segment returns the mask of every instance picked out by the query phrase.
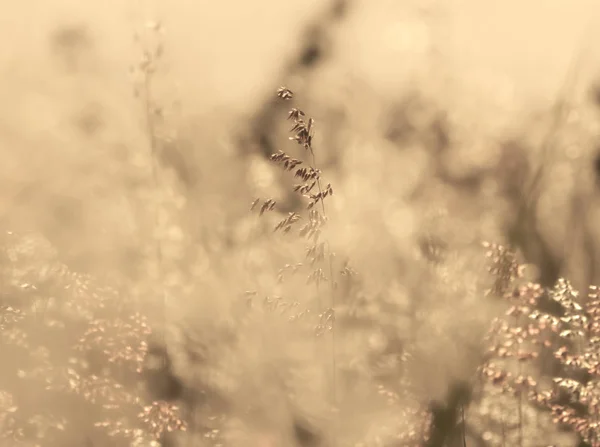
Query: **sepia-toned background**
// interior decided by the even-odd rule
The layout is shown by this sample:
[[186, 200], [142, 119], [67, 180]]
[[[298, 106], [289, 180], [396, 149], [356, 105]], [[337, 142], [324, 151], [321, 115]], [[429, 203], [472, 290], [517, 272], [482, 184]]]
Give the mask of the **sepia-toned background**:
[[[323, 353], [286, 324], [268, 319], [232, 329], [231, 306], [246, 292], [281, 295], [302, 303], [305, 281], [277, 283], [279, 268], [302, 261], [304, 246], [272, 232], [271, 227], [290, 212], [300, 212], [304, 204], [292, 190], [292, 179], [268, 159], [278, 149], [303, 158], [303, 149], [288, 140], [287, 109], [298, 106], [316, 121], [314, 145], [319, 168], [336, 193], [327, 201], [328, 224], [324, 233], [340, 264], [348, 260], [359, 275], [364, 294], [340, 305], [354, 308], [362, 324], [346, 327], [337, 343], [339, 367], [354, 371], [396, 344], [416, 343], [410, 374], [423, 401], [442, 399], [451, 383], [470, 377], [483, 356], [478, 342], [502, 307], [483, 296], [489, 281], [480, 251], [482, 240], [512, 245], [530, 268], [531, 279], [550, 287], [562, 275], [582, 289], [600, 279], [598, 216], [600, 65], [600, 6], [593, 0], [504, 1], [464, 0], [442, 1], [340, 0], [115, 1], [25, 0], [8, 5], [0, 18], [0, 227], [3, 232], [27, 235], [44, 241], [31, 256], [31, 270], [41, 271], [47, 259], [125, 289], [143, 308], [145, 296], [163, 296], [166, 305], [151, 312], [173, 364], [174, 375], [190, 390], [213, 387], [215, 407], [222, 404], [260, 434], [280, 430], [296, 412], [309, 414], [315, 426], [327, 425], [321, 397], [331, 387], [319, 366]], [[396, 416], [370, 396], [371, 379], [359, 375], [342, 413], [350, 445], [374, 445], [390, 436], [382, 423]], [[303, 365], [291, 386], [300, 397], [292, 410], [273, 384], [273, 372], [292, 367]], [[159, 44], [163, 52], [149, 91], [141, 88], [139, 66], [143, 50]], [[259, 219], [249, 209], [255, 198], [277, 200], [277, 209]], [[296, 94], [291, 103], [277, 100], [275, 91], [284, 84]], [[296, 445], [287, 440], [276, 444], [257, 435], [255, 446]], [[258, 420], [239, 416], [251, 400]], [[479, 422], [473, 429], [484, 434], [492, 429]], [[235, 437], [227, 445], [251, 445]], [[190, 430], [191, 445], [202, 445]]]

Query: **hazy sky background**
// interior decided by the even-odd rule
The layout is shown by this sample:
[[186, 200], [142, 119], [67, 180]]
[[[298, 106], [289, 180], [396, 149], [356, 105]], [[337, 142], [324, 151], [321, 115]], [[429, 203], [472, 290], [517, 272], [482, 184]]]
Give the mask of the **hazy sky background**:
[[[134, 28], [149, 18], [160, 18], [167, 28], [167, 56], [172, 62], [172, 82], [179, 85], [180, 94], [196, 109], [210, 109], [223, 105], [245, 107], [269, 91], [288, 50], [298, 43], [298, 36], [305, 23], [324, 9], [328, 2], [315, 0], [278, 2], [271, 0], [248, 2], [225, 0], [219, 2], [180, 0], [165, 2], [83, 2], [72, 0], [26, 0], [10, 6], [11, 10], [0, 19], [3, 37], [0, 49], [0, 66], [4, 80], [2, 90], [3, 103], [2, 122], [18, 108], [39, 118], [53, 112], [49, 103], [63, 103], [66, 95], [81, 97], [78, 88], [94, 95], [93, 78], [102, 78], [102, 95], [121, 96], [127, 89], [127, 68], [135, 54], [130, 41]], [[502, 103], [514, 98], [519, 103], [533, 99], [551, 99], [562, 80], [573, 53], [582, 50], [582, 34], [590, 27], [595, 29], [600, 21], [600, 6], [592, 0], [505, 1], [457, 0], [452, 1], [400, 2], [390, 0], [352, 1], [349, 18], [334, 31], [335, 58], [344, 73], [366, 79], [373, 88], [384, 91], [402, 89], [408, 73], [415, 70], [423, 77], [442, 84], [449, 95]], [[59, 26], [84, 25], [89, 31], [92, 46], [78, 77], [86, 77], [87, 81], [63, 91], [57, 85], [66, 81], [52, 54], [48, 38]], [[598, 66], [598, 48], [589, 48], [586, 53], [584, 71], [593, 76]], [[434, 50], [444, 71], [428, 72]]]

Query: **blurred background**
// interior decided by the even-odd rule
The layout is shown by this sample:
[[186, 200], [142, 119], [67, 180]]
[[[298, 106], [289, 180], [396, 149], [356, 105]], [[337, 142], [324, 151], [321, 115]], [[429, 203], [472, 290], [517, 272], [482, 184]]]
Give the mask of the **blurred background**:
[[[10, 5], [0, 19], [0, 151], [0, 229], [11, 236], [19, 234], [35, 247], [22, 262], [35, 274], [46, 275], [49, 260], [125, 291], [140, 305], [149, 296], [167, 297], [166, 308], [155, 309], [151, 318], [163, 333], [177, 379], [192, 390], [208, 379], [198, 371], [197, 349], [223, 353], [230, 363], [206, 361], [222, 399], [243, 404], [261, 394], [273, 371], [290, 363], [309, 364], [322, 355], [297, 339], [294, 330], [272, 321], [268, 337], [254, 324], [231, 330], [231, 303], [244, 292], [276, 294], [301, 302], [307, 286], [277, 284], [279, 268], [302, 261], [304, 245], [271, 234], [273, 225], [290, 212], [300, 212], [304, 205], [292, 189], [293, 179], [268, 159], [279, 149], [301, 158], [303, 149], [288, 140], [287, 109], [298, 106], [316, 121], [314, 145], [319, 168], [336, 193], [328, 200], [326, 238], [340, 263], [347, 259], [360, 276], [362, 295], [341, 302], [370, 323], [349, 329], [339, 345], [339, 368], [352, 369], [396, 344], [416, 343], [413, 379], [422, 381], [418, 394], [423, 401], [441, 398], [452, 381], [469, 376], [482, 358], [475, 341], [501, 309], [482, 297], [488, 281], [480, 253], [483, 240], [512, 245], [530, 267], [531, 279], [550, 286], [562, 275], [582, 289], [600, 279], [597, 176], [599, 172], [600, 50], [597, 45], [600, 5], [596, 1], [370, 0], [140, 1], [25, 0]], [[347, 400], [348, 409], [368, 400], [366, 411], [345, 413], [352, 445], [378, 445], [365, 440], [389, 435], [372, 427], [373, 414], [381, 421], [393, 417], [369, 399], [370, 375]], [[321, 415], [318, 396], [328, 386], [321, 372], [309, 371], [296, 382], [303, 412]], [[260, 427], [282, 426], [279, 399], [264, 393]], [[260, 220], [249, 209], [256, 198], [277, 200], [277, 209]], [[283, 84], [296, 94], [292, 102], [278, 101], [275, 91]], [[149, 79], [143, 51], [160, 56]], [[293, 445], [285, 442], [258, 441], [256, 445]], [[286, 337], [298, 345], [293, 349], [279, 341]], [[223, 373], [234, 369], [243, 379]]]
[[[1, 119], [3, 162], [2, 208], [5, 218], [42, 230], [69, 254], [85, 264], [112, 263], [135, 238], [137, 224], [127, 198], [133, 185], [146, 179], [148, 141], [142, 104], [133, 94], [135, 80], [129, 69], [140, 61], [142, 51], [134, 36], [145, 30], [147, 21], [162, 22], [164, 57], [152, 91], [164, 111], [171, 143], [165, 169], [176, 169], [185, 197], [201, 196], [203, 201], [187, 200], [188, 212], [203, 206], [205, 200], [229, 197], [230, 206], [217, 211], [225, 222], [238, 204], [230, 199], [232, 191], [245, 191], [238, 212], [265, 181], [255, 182], [265, 160], [256, 156], [280, 148], [281, 111], [273, 110], [272, 92], [281, 83], [302, 95], [301, 103], [317, 121], [319, 152], [332, 176], [339, 176], [338, 192], [348, 195], [352, 184], [359, 194], [367, 194], [366, 187], [382, 189], [375, 206], [382, 211], [387, 206], [411, 209], [431, 201], [445, 202], [433, 185], [453, 183], [454, 206], [448, 218], [456, 220], [463, 210], [495, 239], [493, 226], [507, 217], [504, 207], [488, 199], [502, 195], [496, 174], [530, 163], [529, 171], [542, 162], [555, 165], [591, 154], [596, 116], [584, 118], [593, 101], [592, 92], [598, 71], [598, 50], [593, 43], [599, 14], [593, 1], [527, 3], [517, 2], [404, 2], [290, 1], [285, 4], [222, 2], [218, 5], [199, 2], [112, 2], [95, 5], [76, 2], [24, 2], [2, 19], [3, 39], [0, 63], [3, 77]], [[565, 132], [567, 126], [587, 128], [564, 148], [538, 154], [552, 132]], [[556, 206], [570, 195], [561, 184], [561, 196], [546, 199]], [[577, 106], [555, 112], [561, 100]], [[484, 197], [487, 212], [473, 202]], [[355, 199], [357, 214], [366, 211]]]

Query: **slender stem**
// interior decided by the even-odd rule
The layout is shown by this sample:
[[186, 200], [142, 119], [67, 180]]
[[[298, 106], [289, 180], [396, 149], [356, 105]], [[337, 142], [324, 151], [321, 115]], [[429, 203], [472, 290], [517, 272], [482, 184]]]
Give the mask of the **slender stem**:
[[[337, 374], [336, 335], [335, 308], [336, 304], [335, 299], [335, 288], [333, 274], [333, 262], [331, 248], [327, 240], [325, 243], [327, 248], [328, 266], [329, 271], [328, 273], [331, 292], [331, 307], [334, 319], [331, 330], [332, 338], [332, 399], [335, 407], [337, 404]], [[320, 177], [317, 177], [316, 181], [320, 196], [320, 200], [323, 216], [326, 217], [326, 212], [323, 194], [323, 190]], [[309, 147], [312, 159], [312, 168], [317, 169], [316, 157], [312, 146]]]
[[[143, 74], [143, 102], [145, 117], [146, 132], [149, 140], [150, 150], [150, 160], [152, 176], [156, 192], [155, 196], [159, 198], [160, 185], [157, 161], [158, 144], [157, 133], [153, 115], [154, 103], [152, 96], [152, 71], [146, 68]], [[160, 236], [158, 237], [155, 244], [155, 249], [158, 275], [161, 277], [160, 282], [162, 290], [162, 304], [162, 313], [163, 337], [166, 333], [167, 317], [167, 293], [162, 276], [164, 273], [164, 258]], [[154, 211], [154, 231], [160, 228], [160, 205], [155, 202]], [[166, 339], [162, 341], [166, 344]]]

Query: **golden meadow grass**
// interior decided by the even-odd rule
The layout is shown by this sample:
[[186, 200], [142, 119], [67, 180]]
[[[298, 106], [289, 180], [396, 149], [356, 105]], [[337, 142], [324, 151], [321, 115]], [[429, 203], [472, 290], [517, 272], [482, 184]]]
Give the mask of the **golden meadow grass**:
[[[252, 134], [268, 133], [275, 142], [271, 155], [224, 154], [218, 183], [205, 183], [196, 195], [184, 193], [213, 165], [196, 171], [176, 156], [183, 142], [172, 106], [161, 103], [162, 26], [153, 22], [138, 37], [142, 57], [132, 71], [145, 140], [130, 162], [130, 206], [140, 214], [133, 251], [113, 268], [81, 269], [41, 232], [3, 227], [0, 309], [0, 438], [5, 446], [85, 445], [90, 446], [485, 446], [598, 445], [598, 297], [595, 285], [585, 294], [577, 292], [566, 278], [559, 277], [553, 284], [541, 284], [517, 247], [487, 242], [449, 243], [465, 224], [437, 209], [420, 222], [396, 195], [400, 189], [416, 207], [435, 208], [437, 188], [419, 190], [420, 179], [410, 175], [422, 165], [440, 163], [432, 175], [478, 201], [475, 190], [487, 188], [485, 180], [459, 179], [450, 160], [446, 118], [417, 95], [408, 98], [385, 139], [406, 148], [409, 154], [379, 152], [364, 142], [340, 156], [356, 182], [337, 174], [331, 153], [323, 149], [328, 123], [305, 109], [303, 92], [281, 87], [273, 93], [277, 124]], [[522, 169], [508, 151], [498, 160], [496, 177], [511, 180]], [[404, 162], [413, 158], [421, 161], [402, 173], [408, 186], [395, 185], [392, 179]], [[497, 188], [513, 202], [514, 185], [498, 181]], [[240, 180], [245, 164], [252, 166], [252, 183]], [[421, 159], [413, 145], [422, 143], [432, 159]], [[232, 190], [217, 191], [230, 181]]]

